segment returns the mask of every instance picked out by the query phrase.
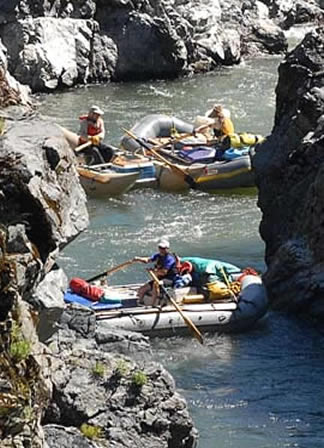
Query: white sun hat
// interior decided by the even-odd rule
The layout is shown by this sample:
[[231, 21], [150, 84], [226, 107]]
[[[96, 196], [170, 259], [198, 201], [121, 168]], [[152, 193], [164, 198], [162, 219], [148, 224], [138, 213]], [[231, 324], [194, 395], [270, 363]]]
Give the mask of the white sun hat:
[[98, 106], [94, 105], [93, 104], [90, 108], [89, 112], [95, 113], [99, 115], [104, 115], [104, 113]]

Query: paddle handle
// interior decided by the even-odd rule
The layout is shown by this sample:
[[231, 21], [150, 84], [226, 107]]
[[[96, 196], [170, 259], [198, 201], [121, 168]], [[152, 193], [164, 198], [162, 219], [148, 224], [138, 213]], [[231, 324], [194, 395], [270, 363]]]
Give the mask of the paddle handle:
[[122, 269], [125, 267], [137, 262], [139, 260], [133, 259], [131, 260], [129, 260], [117, 266], [103, 272], [87, 280], [85, 280], [89, 283], [90, 283], [104, 276], [105, 276]]
[[90, 140], [76, 147], [74, 150], [76, 153], [80, 152], [88, 147], [92, 145], [92, 141]]

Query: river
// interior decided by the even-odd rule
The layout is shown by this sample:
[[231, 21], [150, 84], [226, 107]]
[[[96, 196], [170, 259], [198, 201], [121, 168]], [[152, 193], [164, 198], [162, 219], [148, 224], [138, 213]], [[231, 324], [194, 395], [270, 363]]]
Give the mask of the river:
[[[174, 376], [179, 390], [187, 399], [191, 414], [200, 433], [199, 448], [273, 448], [277, 447], [320, 448], [324, 435], [323, 414], [324, 392], [323, 367], [324, 347], [320, 335], [306, 324], [272, 312], [250, 332], [233, 335], [209, 335], [203, 347], [189, 337], [153, 340], [153, 356], [167, 367]], [[69, 276], [90, 277], [137, 255], [149, 255], [156, 250], [156, 241], [162, 236], [168, 237], [174, 251], [181, 255], [196, 255], [221, 259], [243, 267], [252, 266], [260, 271], [264, 270], [264, 246], [259, 236], [258, 229], [261, 216], [255, 194], [212, 195], [195, 191], [184, 194], [172, 194], [149, 189], [133, 191], [117, 199], [89, 200], [90, 227], [63, 251], [59, 262]], [[122, 127], [129, 128], [139, 119], [150, 113], [171, 114], [192, 122], [196, 115], [203, 114], [215, 103], [220, 103], [229, 108], [237, 131], [246, 131], [268, 135], [273, 125], [278, 58], [264, 58], [215, 73], [180, 80], [84, 87], [59, 94], [38, 97], [41, 114], [73, 130], [78, 130], [78, 116], [85, 112], [91, 104], [98, 104], [105, 112], [105, 123], [109, 132], [106, 141], [117, 145], [122, 134]], [[114, 274], [110, 280], [115, 283], [146, 280], [142, 266], [134, 265], [125, 271]]]

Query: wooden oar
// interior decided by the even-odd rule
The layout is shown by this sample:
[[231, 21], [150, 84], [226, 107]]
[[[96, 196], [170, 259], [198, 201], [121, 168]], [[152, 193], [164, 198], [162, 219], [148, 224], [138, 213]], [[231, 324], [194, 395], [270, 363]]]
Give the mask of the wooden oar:
[[227, 286], [235, 300], [237, 301], [238, 299], [236, 295], [231, 289], [229, 280], [227, 275], [222, 265], [220, 268], [220, 270]]
[[188, 327], [199, 342], [202, 344], [204, 343], [203, 336], [195, 325], [191, 320], [190, 318], [185, 315], [179, 306], [176, 302], [170, 295], [165, 287], [160, 282], [153, 271], [152, 270], [148, 270], [149, 273], [156, 285], [160, 287], [169, 300], [179, 313]]
[[132, 264], [137, 262], [139, 260], [134, 259], [131, 259], [123, 263], [112, 268], [94, 276], [87, 280], [85, 280], [89, 283], [94, 281], [102, 277], [118, 271]]
[[92, 145], [92, 141], [90, 140], [78, 146], [74, 149], [74, 152], [78, 153], [90, 146]]
[[[214, 124], [212, 123], [210, 124], [203, 125], [195, 129], [191, 132], [182, 134], [175, 138], [174, 137], [170, 137], [166, 142], [162, 143], [159, 145], [154, 144], [154, 148], [157, 152], [158, 151], [165, 148], [171, 144], [175, 144], [188, 137], [190, 137], [194, 136], [198, 133], [200, 133], [204, 130], [212, 126]], [[127, 130], [123, 128], [124, 131], [141, 145], [141, 142], [137, 141], [138, 137], [133, 134], [133, 132], [131, 136], [131, 131], [127, 131]], [[149, 149], [146, 146], [145, 149]]]
[[[186, 171], [174, 164], [167, 160], [154, 149], [152, 148], [142, 139], [138, 137], [130, 131], [126, 129], [123, 128], [124, 132], [125, 132], [142, 146], [155, 156], [155, 158], [159, 160], [169, 167], [175, 172], [180, 175], [181, 175], [191, 188], [195, 189], [196, 185], [196, 183], [193, 177], [189, 175]], [[155, 148], [161, 149], [163, 145], [160, 145]]]

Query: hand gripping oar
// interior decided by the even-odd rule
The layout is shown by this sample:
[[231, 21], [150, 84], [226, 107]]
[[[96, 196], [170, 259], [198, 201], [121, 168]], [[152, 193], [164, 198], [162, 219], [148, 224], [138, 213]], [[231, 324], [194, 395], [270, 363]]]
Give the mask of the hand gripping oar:
[[122, 269], [127, 266], [128, 266], [138, 261], [139, 260], [131, 259], [119, 265], [101, 273], [94, 276], [87, 280], [85, 280], [89, 283], [90, 283], [106, 275], [108, 275], [112, 273]]
[[169, 300], [179, 313], [188, 327], [196, 338], [202, 345], [203, 343], [203, 336], [195, 325], [191, 320], [190, 318], [185, 315], [179, 306], [176, 302], [170, 295], [165, 287], [161, 283], [152, 270], [148, 270], [148, 272], [151, 277], [157, 286], [159, 286]]
[[161, 161], [168, 166], [175, 172], [180, 175], [181, 175], [191, 188], [195, 189], [196, 185], [196, 182], [193, 177], [189, 175], [186, 171], [172, 163], [159, 154], [156, 150], [158, 149], [162, 149], [163, 145], [156, 146], [155, 149], [151, 148], [149, 144], [148, 144], [142, 139], [138, 137], [130, 131], [126, 129], [123, 128], [124, 132], [125, 132], [143, 147], [153, 154], [155, 158]]

